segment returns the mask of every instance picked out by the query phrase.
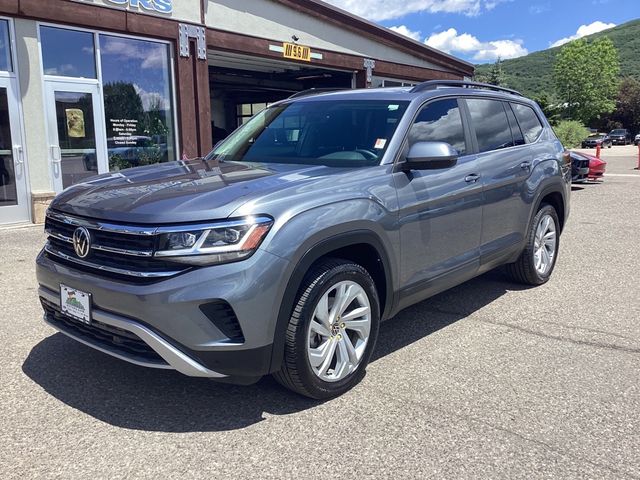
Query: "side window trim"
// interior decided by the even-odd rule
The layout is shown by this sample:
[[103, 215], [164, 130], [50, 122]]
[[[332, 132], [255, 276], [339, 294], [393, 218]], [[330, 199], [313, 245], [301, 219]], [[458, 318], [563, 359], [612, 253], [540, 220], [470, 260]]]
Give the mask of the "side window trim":
[[[527, 145], [526, 139], [524, 133], [511, 106], [510, 102], [506, 101], [502, 101], [503, 104], [512, 136], [512, 141], [513, 145], [509, 148], [522, 147]], [[517, 128], [520, 133], [523, 143], [519, 144], [516, 144], [516, 139], [514, 129], [514, 127]], [[512, 121], [511, 118], [512, 117], [514, 122], [515, 120], [515, 125], [512, 125]], [[511, 117], [509, 116], [510, 111], [511, 112]]]
[[429, 106], [429, 105], [438, 101], [454, 99], [457, 102], [463, 126], [463, 130], [465, 137], [465, 147], [466, 151], [462, 157], [475, 153], [472, 149], [470, 130], [466, 116], [466, 105], [462, 105], [461, 98], [455, 95], [449, 95], [434, 98], [430, 98], [424, 101], [416, 110], [407, 128], [404, 133], [404, 137], [402, 143], [394, 160], [393, 165], [396, 165], [403, 161], [404, 157], [407, 155], [409, 146], [409, 134], [412, 127], [423, 110]]
[[513, 104], [523, 106], [530, 109], [533, 112], [541, 127], [540, 132], [534, 141], [529, 142], [528, 143], [525, 136], [525, 145], [529, 145], [534, 144], [538, 142], [542, 136], [546, 127], [545, 123], [540, 117], [536, 109], [529, 105], [525, 103], [513, 101], [509, 101], [510, 107], [512, 110], [524, 137], [524, 132], [513, 107]]
[[[458, 99], [459, 103], [463, 103], [466, 119], [466, 124], [468, 124], [468, 134], [473, 145], [473, 150], [469, 150], [467, 154], [475, 153], [476, 154], [493, 152], [528, 146], [539, 141], [545, 129], [545, 124], [541, 120], [536, 110], [526, 103], [516, 102], [495, 97], [487, 96], [478, 96], [468, 95]], [[513, 146], [503, 149], [480, 152], [479, 145], [477, 138], [476, 133], [467, 103], [468, 99], [485, 99], [497, 101], [503, 104], [507, 117], [507, 121], [509, 122], [505, 104], [509, 104], [518, 125], [517, 125], [525, 139], [525, 143], [521, 145], [515, 145], [513, 134], [510, 128]], [[512, 103], [524, 106], [530, 108], [533, 112], [538, 120], [542, 128], [538, 136], [534, 142], [527, 142], [521, 127], [520, 123], [511, 106]]]

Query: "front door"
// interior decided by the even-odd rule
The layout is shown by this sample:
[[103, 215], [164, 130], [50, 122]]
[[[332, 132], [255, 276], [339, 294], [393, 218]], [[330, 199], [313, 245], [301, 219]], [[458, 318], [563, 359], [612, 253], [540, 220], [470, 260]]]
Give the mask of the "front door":
[[469, 154], [468, 141], [462, 113], [457, 100], [452, 98], [431, 102], [421, 110], [409, 132], [409, 146], [416, 142], [431, 141], [441, 141], [451, 144], [460, 154], [457, 164], [450, 168], [394, 173], [394, 179], [398, 194], [401, 250], [400, 306], [409, 305], [443, 289], [472, 277], [479, 268], [479, 253], [482, 219], [483, 194], [476, 154]]
[[14, 78], [6, 77], [0, 77], [0, 224], [7, 224], [29, 221], [29, 205], [27, 187], [25, 156], [23, 148], [22, 137], [19, 119], [18, 97]]
[[109, 168], [106, 149], [104, 122], [98, 84], [54, 81], [46, 81], [47, 120], [49, 140], [49, 158], [55, 190], [59, 192], [71, 185], [78, 183], [96, 174], [108, 172]]

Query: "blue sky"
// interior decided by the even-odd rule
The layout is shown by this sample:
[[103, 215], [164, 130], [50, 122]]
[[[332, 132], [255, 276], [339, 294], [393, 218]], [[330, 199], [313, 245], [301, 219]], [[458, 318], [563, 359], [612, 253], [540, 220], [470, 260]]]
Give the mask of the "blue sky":
[[640, 0], [380, 0], [327, 0], [332, 4], [385, 26], [473, 63], [485, 63], [494, 61], [498, 56], [504, 59], [517, 57], [555, 45], [640, 17]]

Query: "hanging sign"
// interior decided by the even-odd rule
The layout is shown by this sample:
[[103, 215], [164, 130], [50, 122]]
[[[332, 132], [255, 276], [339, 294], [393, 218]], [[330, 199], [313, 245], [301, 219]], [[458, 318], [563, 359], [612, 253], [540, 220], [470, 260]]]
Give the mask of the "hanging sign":
[[311, 60], [311, 52], [310, 47], [285, 42], [283, 45], [283, 56], [286, 58], [310, 62]]

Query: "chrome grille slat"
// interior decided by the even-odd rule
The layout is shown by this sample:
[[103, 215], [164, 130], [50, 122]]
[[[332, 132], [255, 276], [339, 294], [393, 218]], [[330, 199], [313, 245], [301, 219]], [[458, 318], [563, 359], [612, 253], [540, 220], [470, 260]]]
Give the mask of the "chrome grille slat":
[[[159, 227], [144, 227], [113, 224], [90, 220], [49, 211], [46, 220], [45, 229], [49, 239], [44, 251], [52, 258], [67, 265], [106, 276], [111, 276], [136, 282], [155, 281], [182, 273], [191, 268], [187, 265], [160, 259], [155, 260], [154, 253], [155, 235]], [[84, 227], [89, 230], [91, 237], [91, 248], [89, 256], [80, 259], [73, 249], [73, 233], [77, 227]]]
[[45, 246], [45, 251], [50, 254], [58, 257], [70, 262], [76, 263], [80, 265], [101, 271], [112, 273], [119, 275], [123, 275], [141, 278], [162, 278], [176, 275], [182, 272], [182, 270], [176, 271], [148, 272], [137, 271], [122, 269], [96, 264], [67, 254], [55, 248], [49, 242]]

